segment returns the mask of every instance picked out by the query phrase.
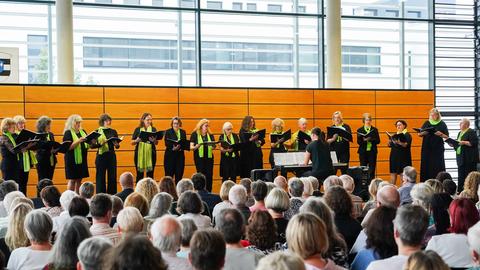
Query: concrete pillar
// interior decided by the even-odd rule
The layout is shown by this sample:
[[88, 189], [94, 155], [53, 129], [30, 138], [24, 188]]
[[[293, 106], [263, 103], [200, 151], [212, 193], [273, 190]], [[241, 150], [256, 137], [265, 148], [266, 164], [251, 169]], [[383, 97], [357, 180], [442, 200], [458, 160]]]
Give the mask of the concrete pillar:
[[341, 0], [327, 0], [326, 3], [326, 71], [326, 84], [325, 84], [327, 88], [342, 88], [342, 70], [341, 63], [342, 65], [341, 52]]
[[74, 67], [73, 44], [73, 4], [72, 0], [56, 0], [56, 7], [57, 51], [57, 83], [62, 84], [74, 84]]

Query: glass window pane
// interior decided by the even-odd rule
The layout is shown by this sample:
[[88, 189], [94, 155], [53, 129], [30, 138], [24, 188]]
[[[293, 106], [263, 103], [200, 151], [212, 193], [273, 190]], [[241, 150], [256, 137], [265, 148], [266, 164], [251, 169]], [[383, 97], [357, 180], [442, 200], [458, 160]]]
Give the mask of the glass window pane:
[[429, 5], [430, 1], [424, 0], [399, 0], [377, 1], [353, 0], [342, 0], [342, 15], [378, 17], [391, 17], [396, 18], [400, 17], [411, 18], [430, 19], [431, 8]]
[[210, 9], [222, 9], [222, 2], [216, 1], [207, 1], [207, 8]]

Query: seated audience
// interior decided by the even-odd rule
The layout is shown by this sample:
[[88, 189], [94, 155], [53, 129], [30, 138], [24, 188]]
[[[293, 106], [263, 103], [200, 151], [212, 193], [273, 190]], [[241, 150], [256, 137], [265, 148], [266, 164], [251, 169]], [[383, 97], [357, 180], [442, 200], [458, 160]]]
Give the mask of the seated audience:
[[139, 193], [144, 196], [147, 200], [147, 201], [149, 205], [151, 201], [155, 195], [159, 192], [158, 189], [157, 183], [151, 178], [144, 178], [138, 182], [135, 188], [135, 192]]
[[61, 194], [58, 189], [54, 186], [48, 186], [43, 189], [42, 190], [40, 194], [45, 207], [41, 209], [45, 211], [53, 218], [59, 216], [60, 214], [63, 210], [61, 206], [60, 201]]
[[[292, 218], [289, 223], [286, 232], [286, 234], [288, 249], [301, 257], [304, 261], [306, 269], [313, 270], [336, 270], [345, 269], [345, 268], [338, 266], [331, 260], [323, 256], [327, 252], [329, 243], [325, 225], [323, 221], [314, 214], [306, 213], [299, 213]], [[330, 188], [327, 192], [327, 194], [332, 190]]]
[[147, 199], [141, 194], [137, 192], [134, 192], [127, 196], [127, 197], [124, 202], [124, 207], [129, 207], [129, 206], [137, 208], [144, 217], [148, 215], [149, 207], [149, 203]]
[[248, 197], [247, 192], [247, 191], [244, 186], [240, 185], [235, 185], [230, 189], [229, 194], [229, 199], [235, 209], [239, 210], [242, 215], [244, 219], [244, 223], [248, 223], [247, 222], [251, 214], [249, 209], [246, 205]]
[[289, 179], [288, 184], [288, 191], [290, 195], [289, 208], [284, 214], [284, 216], [287, 220], [291, 219], [294, 215], [298, 213], [299, 209], [303, 203], [304, 201], [303, 195], [304, 189], [304, 184], [299, 178], [293, 177]]
[[[32, 198], [33, 204], [34, 202], [34, 207], [35, 209], [39, 209], [45, 207], [45, 206], [40, 195], [42, 189], [47, 186], [51, 186], [53, 185], [53, 181], [49, 179], [43, 179], [38, 182], [36, 187], [37, 191], [37, 196], [36, 198]], [[0, 185], [0, 190], [1, 188], [1, 183]]]
[[416, 182], [417, 172], [415, 168], [410, 166], [406, 166], [403, 170], [402, 177], [402, 185], [398, 190], [398, 191], [400, 195], [400, 205], [402, 205], [412, 203], [412, 199], [410, 195], [410, 192]]
[[300, 177], [302, 178], [298, 178], [302, 181], [304, 188], [303, 192], [302, 197], [304, 200], [308, 199], [313, 193], [313, 188], [312, 184], [308, 178], [309, 177]]
[[376, 206], [376, 198], [380, 183], [384, 182], [383, 181], [383, 180], [379, 178], [374, 178], [376, 179], [372, 179], [369, 185], [368, 192], [369, 190], [370, 197], [363, 207], [361, 217], [365, 217], [367, 213], [370, 209], [374, 209]]
[[[388, 206], [393, 208], [397, 208], [399, 207], [401, 202], [400, 199], [400, 195], [396, 186], [388, 183], [388, 182], [383, 181], [383, 182], [379, 184], [379, 187], [377, 192], [376, 203], [376, 207], [378, 207], [382, 205], [384, 206]], [[368, 220], [374, 209], [370, 209], [366, 214], [364, 218], [361, 223], [362, 227], [365, 227]], [[385, 183], [387, 183], [385, 185], [381, 185]]]
[[[9, 215], [9, 221], [7, 231], [5, 237], [5, 242], [11, 252], [15, 249], [22, 247], [26, 247], [30, 245], [29, 239], [26, 232], [24, 225], [25, 218], [27, 214], [33, 210], [33, 203], [32, 205], [25, 203], [19, 203], [12, 209]], [[7, 256], [8, 258], [8, 254], [4, 254]]]
[[478, 193], [478, 189], [480, 182], [480, 172], [474, 171], [468, 174], [465, 180], [464, 186], [464, 190], [459, 194], [459, 197], [471, 199], [475, 204], [479, 201]]
[[353, 194], [355, 187], [354, 179], [350, 176], [346, 174], [339, 176], [342, 181], [343, 188], [348, 192], [352, 200], [353, 206], [353, 214], [352, 214], [354, 218], [358, 218], [361, 217], [362, 212], [363, 208], [363, 199]]
[[326, 178], [323, 183], [324, 191], [325, 192], [327, 192], [330, 187], [335, 186], [343, 186], [343, 184], [341, 180], [338, 176], [334, 175], [331, 175]]
[[451, 175], [448, 172], [442, 171], [440, 172], [439, 172], [435, 178], [441, 182], [443, 183], [444, 181], [448, 179], [448, 180], [452, 180], [453, 179]]
[[164, 192], [159, 192], [161, 193], [156, 194], [152, 200], [150, 207], [148, 216], [145, 217], [145, 219], [147, 227], [152, 223], [158, 218], [162, 217], [164, 215], [170, 214], [170, 212], [169, 211], [173, 200], [172, 196], [168, 193]]
[[[7, 216], [0, 218], [0, 239], [5, 237], [7, 230], [8, 226], [9, 218], [8, 216], [15, 207], [19, 202], [16, 198], [26, 198], [24, 194], [22, 192], [18, 191], [12, 191], [5, 196], [3, 203], [7, 212]], [[17, 204], [14, 204], [14, 202], [18, 202]]]
[[119, 212], [123, 209], [123, 203], [122, 199], [116, 196], [111, 196], [112, 200], [112, 217], [110, 222], [110, 226], [112, 227], [116, 224], [116, 220]]
[[445, 192], [443, 186], [443, 184], [439, 181], [435, 179], [427, 179], [429, 180], [425, 181], [425, 185], [426, 184], [433, 188], [431, 189], [433, 190], [434, 194], [443, 193]]
[[470, 248], [472, 259], [474, 263], [474, 267], [468, 269], [472, 270], [476, 270], [480, 269], [480, 222], [478, 222], [473, 226], [469, 228], [467, 235], [468, 243]]
[[199, 194], [202, 201], [206, 203], [208, 205], [208, 209], [214, 209], [215, 205], [216, 205], [222, 201], [220, 197], [217, 195], [206, 190], [206, 178], [204, 174], [200, 173], [196, 173], [192, 176], [191, 180], [193, 184], [194, 188], [195, 191]]
[[88, 203], [90, 203], [91, 199], [95, 193], [95, 187], [93, 183], [89, 181], [85, 181], [87, 182], [82, 183], [79, 190], [79, 196], [86, 199]]
[[270, 269], [279, 270], [293, 270], [291, 269], [300, 270], [305, 270], [305, 265], [301, 257], [293, 253], [289, 253], [281, 251], [278, 251], [262, 258], [259, 262], [256, 270], [272, 270]]
[[436, 252], [432, 251], [417, 251], [411, 255], [408, 259], [404, 269], [407, 270], [429, 270], [433, 269], [438, 270], [450, 270], [450, 269]]
[[254, 199], [252, 195], [251, 185], [252, 183], [251, 179], [247, 178], [242, 178], [239, 183], [240, 185], [244, 186], [247, 192], [247, 199], [246, 206], [249, 207], [253, 206], [254, 204]]
[[142, 216], [137, 208], [131, 207], [124, 207], [118, 214], [117, 219], [118, 231], [124, 239], [130, 234], [139, 234], [143, 231], [144, 225], [144, 221]]
[[425, 247], [427, 243], [434, 234], [435, 236], [435, 230], [433, 217], [431, 213], [431, 203], [434, 192], [430, 185], [428, 185], [425, 183], [419, 183], [414, 185], [414, 186], [411, 190], [410, 195], [412, 199], [412, 204], [422, 206], [429, 214], [429, 228], [424, 236], [423, 247]]
[[169, 270], [187, 270], [192, 269], [191, 265], [186, 258], [182, 258], [177, 256], [176, 252], [180, 249], [181, 243], [182, 231], [181, 224], [176, 219], [176, 218], [170, 215], [164, 215], [156, 220], [152, 225], [150, 230], [151, 240], [153, 244], [161, 253], [164, 261], [168, 267]]
[[211, 229], [203, 230], [195, 232], [190, 243], [190, 251], [189, 260], [191, 264], [195, 270], [222, 270], [225, 262], [226, 246], [225, 240], [222, 235], [219, 231]]
[[447, 193], [454, 199], [456, 198], [457, 191], [457, 187], [456, 183], [453, 180], [449, 179], [445, 179], [447, 180], [443, 181], [443, 184], [442, 184], [445, 191]]
[[[178, 182], [176, 189], [179, 198], [181, 194], [188, 190], [193, 191], [194, 191], [193, 182], [189, 179], [183, 179]], [[208, 216], [211, 217], [211, 213], [209, 208], [207, 204], [203, 201], [202, 202], [203, 206], [203, 210], [202, 215]], [[179, 215], [181, 214], [177, 212], [177, 203], [179, 202], [173, 202], [170, 211], [171, 214], [175, 215]]]
[[209, 217], [201, 214], [203, 211], [203, 205], [201, 200], [198, 194], [193, 191], [187, 190], [180, 195], [177, 206], [177, 212], [181, 214], [179, 217], [180, 220], [188, 218], [193, 219], [196, 225], [200, 229], [206, 229], [211, 227], [211, 222]]
[[170, 176], [165, 176], [161, 178], [159, 183], [158, 186], [159, 192], [163, 192], [167, 193], [171, 195], [173, 199], [173, 201], [177, 201], [178, 199], [178, 195], [175, 188], [175, 183], [172, 177]]
[[178, 257], [188, 259], [188, 256], [190, 252], [190, 242], [195, 231], [197, 231], [197, 227], [192, 219], [182, 219], [184, 220], [180, 220], [182, 232], [181, 233], [181, 244], [180, 251], [176, 252]]
[[216, 218], [221, 211], [222, 210], [228, 208], [233, 208], [233, 206], [229, 199], [228, 195], [230, 190], [235, 184], [232, 180], [227, 180], [222, 183], [220, 190], [219, 195], [222, 201], [215, 206], [212, 212], [212, 219], [215, 224], [215, 222]]
[[251, 214], [246, 231], [246, 240], [248, 240], [250, 244], [247, 248], [252, 251], [266, 255], [280, 249], [281, 243], [276, 242], [277, 238], [277, 230], [275, 222], [271, 216], [267, 211], [260, 211], [255, 211]]
[[310, 176], [306, 178], [310, 181], [313, 189], [312, 196], [318, 197], [322, 197], [323, 195], [323, 194], [320, 190], [320, 184], [317, 178], [313, 176]]
[[77, 266], [77, 270], [94, 270], [101, 269], [105, 262], [107, 253], [113, 248], [112, 244], [109, 240], [102, 238], [89, 238], [83, 241], [82, 241], [78, 248], [77, 253], [78, 261]]
[[265, 197], [267, 196], [268, 190], [267, 186], [265, 182], [261, 180], [258, 180], [252, 183], [252, 195], [254, 199], [255, 203], [254, 205], [249, 208], [251, 213], [257, 210], [266, 211], [267, 211], [264, 201]]
[[92, 216], [92, 225], [90, 229], [92, 236], [97, 237], [103, 237], [109, 239], [114, 245], [119, 242], [120, 236], [118, 232], [114, 229], [110, 227], [110, 222], [112, 214], [112, 201], [109, 194], [100, 193], [93, 196], [90, 205], [90, 212]]
[[452, 201], [452, 199], [450, 195], [446, 193], [439, 193], [432, 196], [431, 205], [431, 217], [433, 218], [434, 224], [430, 226], [428, 230], [433, 230], [435, 235], [440, 235], [448, 232], [449, 227], [450, 229], [450, 219], [448, 209]]
[[274, 183], [270, 182], [266, 182], [267, 188], [267, 196], [269, 192], [270, 194], [270, 191], [277, 187]]
[[286, 241], [285, 234], [288, 223], [288, 220], [284, 218], [284, 213], [289, 207], [289, 201], [288, 194], [282, 189], [278, 188], [274, 188], [267, 196], [265, 200], [265, 205], [270, 215], [271, 215], [275, 222], [277, 230], [277, 237], [276, 242], [284, 243]]
[[70, 217], [68, 209], [72, 199], [78, 196], [75, 192], [70, 190], [65, 190], [60, 197], [60, 203], [63, 210], [60, 214], [59, 216], [53, 218], [53, 231], [56, 232], [60, 231], [65, 223]]
[[79, 216], [87, 218], [90, 212], [90, 208], [88, 203], [86, 199], [82, 197], [78, 196], [77, 196], [73, 198], [72, 199], [69, 205], [68, 212], [69, 216], [71, 217], [75, 216]]
[[129, 195], [134, 192], [134, 177], [132, 173], [128, 172], [125, 172], [120, 175], [119, 181], [122, 191], [121, 191], [114, 195], [118, 197], [123, 201], [125, 201], [125, 200], [128, 196]]
[[284, 190], [284, 191], [288, 192], [288, 183], [285, 177], [281, 175], [280, 175], [276, 177], [275, 177], [273, 182], [275, 185], [277, 187]]
[[[7, 180], [0, 183], [0, 218], [5, 218], [8, 214], [6, 210], [6, 208], [4, 204], [4, 199], [7, 194], [14, 191], [18, 191], [18, 184], [13, 180]], [[37, 197], [40, 197], [39, 193]]]
[[8, 261], [7, 268], [13, 270], [27, 269], [36, 270], [43, 269], [48, 262], [52, 247], [49, 241], [52, 232], [53, 224], [51, 217], [48, 214], [41, 210], [34, 210], [25, 215], [24, 229], [28, 238], [29, 246], [18, 247], [13, 250]]
[[220, 214], [215, 227], [222, 233], [226, 243], [226, 250], [224, 270], [239, 270], [246, 269], [244, 270], [254, 269], [258, 263], [258, 260], [263, 256], [259, 253], [253, 252], [248, 249], [243, 247], [241, 243], [242, 238], [246, 230], [245, 219], [238, 209], [224, 209]]
[[382, 270], [386, 269], [393, 270], [403, 270], [409, 256], [415, 252], [421, 250], [423, 238], [428, 226], [428, 213], [421, 206], [409, 204], [411, 205], [405, 205], [397, 209], [396, 215], [394, 221], [394, 236], [398, 251], [398, 255], [388, 258], [371, 262], [367, 268], [367, 270]]

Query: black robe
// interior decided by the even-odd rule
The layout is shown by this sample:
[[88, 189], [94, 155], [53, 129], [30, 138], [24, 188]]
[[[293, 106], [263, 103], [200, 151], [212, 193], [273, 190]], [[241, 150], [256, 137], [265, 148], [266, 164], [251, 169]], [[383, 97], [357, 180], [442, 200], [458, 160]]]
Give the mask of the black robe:
[[[445, 170], [444, 147], [444, 143], [443, 138], [430, 133], [429, 133], [423, 137], [421, 152], [421, 167], [420, 180], [425, 181], [429, 179], [434, 179], [438, 173]], [[436, 125], [432, 125], [428, 120], [423, 124], [422, 128], [435, 127], [435, 131], [439, 131], [443, 133], [448, 136], [449, 134], [447, 126], [443, 120]]]

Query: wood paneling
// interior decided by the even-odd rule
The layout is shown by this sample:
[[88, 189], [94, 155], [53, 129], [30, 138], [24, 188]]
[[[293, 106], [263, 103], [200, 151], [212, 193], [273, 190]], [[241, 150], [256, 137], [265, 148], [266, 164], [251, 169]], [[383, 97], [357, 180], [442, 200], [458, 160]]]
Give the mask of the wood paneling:
[[179, 115], [183, 118], [203, 118], [230, 119], [240, 119], [248, 114], [248, 110], [247, 105], [225, 104], [180, 104]]
[[337, 111], [341, 111], [344, 118], [350, 118], [361, 119], [364, 112], [365, 113], [370, 113], [375, 119], [375, 105], [349, 105], [342, 104], [338, 105], [315, 105], [315, 118], [326, 118], [331, 119], [334, 112]]
[[74, 86], [70, 87], [60, 86], [25, 86], [25, 102], [40, 102], [44, 103], [51, 102], [103, 102], [103, 87], [86, 87]]
[[23, 102], [24, 100], [24, 96], [23, 91], [24, 87], [22, 86], [18, 86], [9, 85], [5, 86], [2, 86], [1, 88], [0, 101], [2, 102], [6, 101], [11, 102]]
[[152, 114], [152, 117], [159, 118], [170, 118], [175, 115], [178, 109], [178, 104], [150, 104], [142, 103], [120, 104], [106, 103], [105, 106], [105, 112], [111, 115], [112, 118], [120, 118], [124, 119], [129, 118], [133, 118], [140, 119], [143, 113], [147, 112]]
[[431, 105], [434, 98], [434, 94], [433, 91], [409, 91], [408, 94], [403, 91], [375, 91], [376, 95], [376, 105], [383, 104], [412, 104], [412, 101], [414, 101], [414, 104], [420, 104]]
[[276, 105], [272, 104], [270, 105], [250, 105], [249, 108], [250, 115], [254, 116], [255, 118], [272, 119], [272, 120], [277, 117], [281, 118], [292, 119], [297, 119], [301, 117], [309, 118], [313, 118], [313, 111], [311, 106], [303, 105]]
[[249, 89], [249, 104], [254, 104], [259, 103], [263, 104], [267, 103], [274, 104], [313, 104], [313, 90], [291, 90], [287, 91], [285, 90], [265, 89], [261, 89], [257, 90], [253, 89]]
[[24, 105], [23, 101], [22, 103], [13, 102], [15, 103], [1, 103], [0, 101], [0, 117], [3, 118], [9, 117], [13, 117], [16, 115], [23, 115], [24, 113]]
[[67, 119], [69, 115], [75, 114], [79, 114], [82, 118], [86, 118], [97, 119], [99, 115], [103, 113], [103, 104], [83, 103], [26, 103], [25, 108], [25, 118], [37, 118], [43, 115], [47, 115], [52, 118], [58, 118]]
[[113, 87], [105, 87], [105, 102], [110, 103], [110, 102], [127, 103], [178, 103], [178, 88], [135, 88]]
[[334, 104], [336, 105], [341, 104], [375, 104], [375, 91], [351, 90], [314, 90], [314, 104]]
[[432, 106], [433, 105], [415, 105], [412, 104], [408, 105], [376, 105], [376, 118], [390, 118], [394, 119], [403, 118], [428, 118], [428, 113]]
[[199, 91], [195, 88], [180, 88], [179, 91], [179, 103], [213, 103], [226, 104], [239, 103], [244, 104], [248, 103], [248, 93], [247, 89], [219, 89], [215, 88], [211, 89], [204, 89], [204, 91]]

